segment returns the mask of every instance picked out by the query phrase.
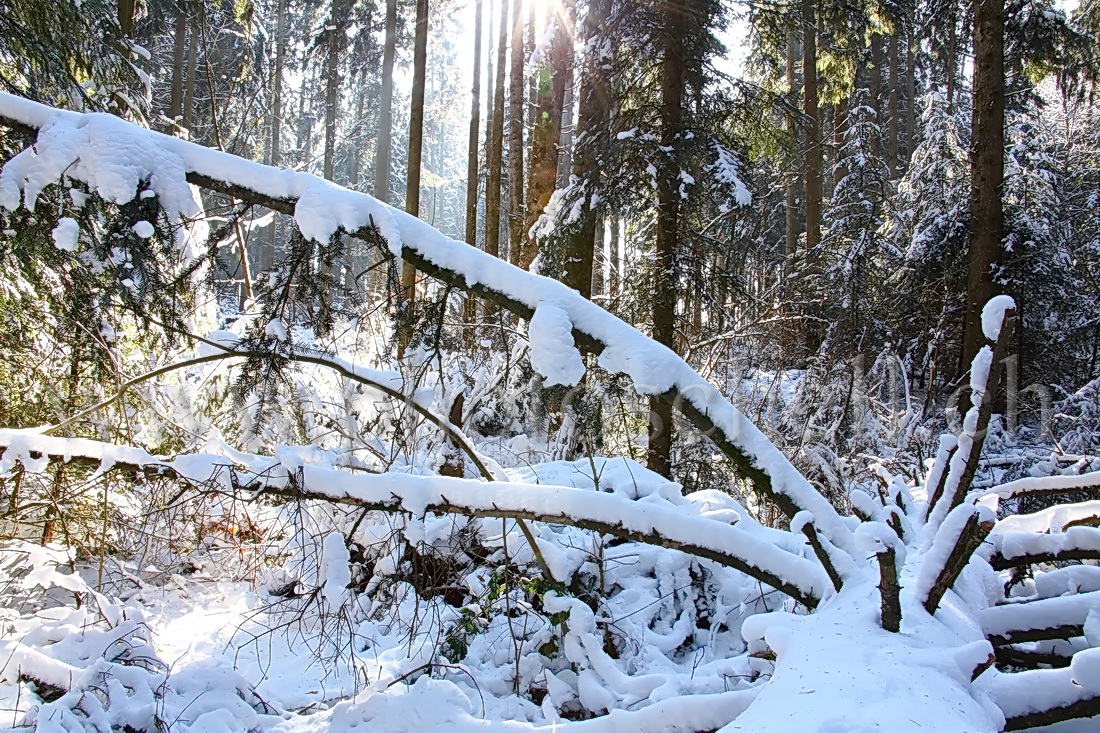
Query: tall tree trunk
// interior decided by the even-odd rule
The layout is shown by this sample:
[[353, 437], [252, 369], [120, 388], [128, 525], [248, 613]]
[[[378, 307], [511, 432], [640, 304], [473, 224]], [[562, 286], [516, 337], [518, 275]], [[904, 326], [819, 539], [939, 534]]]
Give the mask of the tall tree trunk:
[[897, 31], [889, 36], [888, 51], [889, 82], [888, 103], [888, 110], [889, 120], [887, 130], [887, 162], [892, 179], [897, 175], [899, 164], [899, 124], [900, 120], [899, 107], [899, 59], [898, 36]]
[[[685, 23], [683, 2], [665, 0], [664, 7], [666, 25], [661, 67], [661, 147], [669, 152], [658, 156], [657, 191], [658, 204], [654, 270], [653, 323], [653, 338], [659, 343], [675, 350], [675, 329], [677, 294], [677, 248], [679, 243], [680, 169], [678, 150], [681, 143], [681, 122], [684, 87], [684, 41]], [[673, 434], [672, 408], [666, 401], [650, 397], [650, 419], [648, 430], [647, 468], [667, 477], [671, 476], [671, 450]]]
[[[548, 63], [543, 63], [535, 76], [538, 82], [538, 90], [535, 108], [535, 124], [531, 133], [531, 161], [530, 165], [525, 229], [529, 230], [544, 210], [556, 186], [558, 167], [558, 144], [560, 140], [567, 79], [571, 82], [571, 73], [567, 66], [569, 62], [568, 48], [573, 44], [569, 29], [565, 27], [566, 18], [552, 17], [549, 22], [555, 23], [552, 40], [550, 44]], [[526, 270], [537, 253], [535, 243], [525, 237], [525, 251], [516, 264]]]
[[967, 293], [967, 312], [963, 346], [963, 365], [968, 366], [985, 340], [982, 336], [981, 313], [985, 303], [1000, 290], [992, 277], [994, 268], [1002, 259], [1003, 217], [1001, 190], [1004, 174], [1004, 115], [1005, 111], [1004, 74], [1004, 0], [975, 0], [973, 45], [974, 63], [972, 137], [970, 151], [971, 175], [971, 232], [968, 262]]
[[390, 199], [390, 173], [392, 121], [393, 74], [396, 45], [397, 0], [386, 0], [385, 33], [382, 74], [379, 104], [379, 116], [373, 191], [373, 197], [387, 203]]
[[[587, 297], [591, 297], [592, 270], [595, 242], [599, 224], [593, 198], [601, 177], [602, 156], [609, 141], [610, 97], [604, 59], [595, 52], [586, 55], [579, 97], [578, 126], [578, 140], [573, 157], [573, 173], [586, 188], [575, 232], [567, 244], [564, 266], [564, 283]], [[585, 17], [583, 37], [591, 50], [600, 45], [593, 42], [603, 31], [611, 11], [611, 0], [592, 0]]]
[[816, 39], [817, 31], [816, 5], [814, 0], [803, 0], [803, 66], [804, 88], [804, 111], [808, 119], [807, 130], [805, 171], [806, 209], [806, 246], [811, 249], [820, 243], [821, 203], [822, 199], [821, 148], [821, 124], [819, 112]]
[[621, 257], [620, 248], [621, 244], [620, 229], [620, 221], [617, 216], [613, 215], [608, 219], [609, 234], [608, 238], [609, 246], [608, 266], [609, 274], [607, 295], [612, 298], [620, 293], [622, 280], [621, 269]]
[[[417, 0], [414, 43], [413, 78], [411, 99], [405, 205], [406, 212], [414, 216], [420, 216], [420, 188], [423, 139], [424, 109], [428, 23], [428, 0]], [[416, 269], [412, 263], [405, 261], [402, 265], [402, 288], [404, 298], [410, 303], [415, 297], [415, 285]]]
[[[285, 61], [286, 39], [286, 0], [279, 0], [277, 8], [275, 61], [272, 76], [272, 104], [269, 122], [269, 133], [266, 158], [269, 165], [278, 168], [281, 164], [281, 133], [283, 121], [283, 68]], [[267, 233], [266, 240], [262, 242], [257, 260], [257, 271], [263, 273], [274, 267], [279, 225], [279, 217], [273, 217]]]
[[505, 80], [504, 67], [507, 47], [509, 6], [514, 0], [500, 0], [500, 12], [498, 30], [496, 72], [491, 128], [491, 138], [488, 153], [488, 174], [486, 193], [486, 251], [495, 257], [500, 256], [500, 245], [504, 120], [504, 102]]
[[508, 152], [509, 174], [508, 178], [509, 198], [509, 215], [508, 220], [509, 242], [509, 261], [514, 264], [526, 255], [523, 241], [525, 237], [524, 224], [525, 220], [524, 181], [524, 158], [523, 133], [525, 121], [526, 93], [524, 87], [524, 17], [519, 6], [514, 13], [512, 22], [508, 128], [509, 132]]
[[572, 168], [573, 129], [574, 121], [574, 59], [573, 40], [576, 35], [576, 0], [561, 0], [561, 22], [566, 23], [565, 52], [562, 67], [561, 81], [564, 90], [560, 124], [559, 149], [556, 182], [557, 188], [564, 188], [568, 183]]
[[184, 128], [191, 130], [194, 114], [194, 103], [197, 80], [197, 71], [198, 39], [199, 31], [197, 19], [193, 19], [189, 35], [189, 44], [187, 60], [186, 83], [185, 87], [181, 121]]
[[187, 28], [187, 19], [184, 12], [178, 10], [175, 22], [172, 76], [171, 81], [171, 93], [169, 107], [169, 117], [174, 120], [178, 120], [182, 112], [184, 76], [184, 68]]
[[[797, 251], [798, 237], [800, 233], [800, 213], [798, 203], [799, 175], [797, 170], [788, 173], [785, 177], [785, 251], [788, 257], [794, 255]], [[795, 99], [799, 90], [798, 76], [796, 72], [797, 46], [797, 32], [792, 26], [787, 32], [786, 57], [786, 80], [792, 106], [796, 104]], [[793, 141], [797, 142], [798, 128], [796, 112], [792, 110], [787, 117], [788, 131]]]
[[330, 11], [330, 26], [325, 67], [326, 81], [325, 108], [325, 139], [323, 155], [323, 177], [328, 180], [334, 180], [335, 155], [340, 78], [340, 59], [342, 47], [345, 39], [342, 0], [331, 0]]
[[465, 228], [465, 242], [476, 246], [477, 240], [476, 230], [477, 218], [480, 118], [481, 48], [482, 30], [483, 0], [475, 0], [474, 44], [473, 51], [473, 77], [471, 91], [471, 111], [468, 141], [467, 178]]
[[129, 37], [133, 36], [134, 18], [137, 4], [136, 0], [118, 0], [117, 5], [117, 20], [124, 36]]
[[286, 41], [286, 0], [279, 0], [277, 11], [275, 64], [272, 76], [272, 108], [268, 150], [268, 161], [271, 166], [278, 167], [281, 163], [281, 135], [283, 111], [283, 69], [285, 61]]
[[846, 100], [841, 98], [833, 105], [833, 144], [835, 151], [835, 157], [837, 164], [834, 169], [833, 176], [833, 187], [834, 193], [846, 174], [846, 170], [841, 164], [841, 153], [844, 141], [844, 126], [846, 122]]
[[[475, 0], [474, 44], [473, 53], [474, 60], [471, 93], [471, 109], [468, 145], [466, 205], [465, 212], [465, 241], [472, 246], [477, 246], [477, 224], [479, 173], [480, 104], [482, 28], [483, 18], [483, 0]], [[477, 299], [467, 293], [464, 297], [463, 315], [465, 322], [472, 322], [476, 319], [477, 309]], [[472, 329], [467, 332], [471, 341], [474, 334]]]
[[949, 19], [947, 44], [945, 64], [947, 105], [950, 112], [954, 112], [954, 103], [956, 84], [956, 72], [958, 50], [957, 45], [957, 19], [953, 12]]
[[906, 121], [905, 144], [905, 170], [909, 168], [915, 145], [916, 111], [917, 106], [916, 93], [916, 55], [915, 48], [916, 44], [915, 11], [911, 9], [906, 30]]

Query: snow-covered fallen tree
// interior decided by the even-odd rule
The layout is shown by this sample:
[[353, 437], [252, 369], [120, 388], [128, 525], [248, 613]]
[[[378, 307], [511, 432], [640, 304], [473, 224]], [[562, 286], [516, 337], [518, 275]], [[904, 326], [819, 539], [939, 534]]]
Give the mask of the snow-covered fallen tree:
[[[550, 380], [573, 384], [579, 377], [577, 348], [596, 354], [600, 368], [629, 376], [639, 393], [669, 401], [725, 455], [757, 492], [789, 515], [789, 531], [763, 527], [714, 497], [684, 497], [655, 491], [642, 495], [602, 490], [596, 477], [587, 491], [540, 480], [501, 475], [483, 461], [482, 481], [404, 474], [350, 475], [319, 454], [282, 448], [269, 458], [235, 451], [156, 458], [140, 448], [44, 434], [54, 428], [0, 432], [0, 472], [7, 477], [36, 475], [73, 460], [85, 463], [92, 476], [168, 477], [193, 494], [259, 502], [268, 497], [348, 506], [427, 519], [433, 514], [520, 519], [538, 524], [524, 536], [554, 587], [539, 595], [549, 622], [537, 631], [541, 662], [568, 661], [546, 675], [546, 720], [556, 720], [555, 700], [578, 699], [586, 712], [614, 711], [604, 719], [551, 726], [598, 730], [1012, 730], [1100, 714], [1097, 662], [1100, 629], [1088, 564], [1072, 582], [1051, 562], [1100, 560], [1100, 531], [1086, 525], [1096, 513], [1084, 505], [1025, 520], [998, 520], [990, 502], [1030, 489], [1093, 487], [1085, 477], [971, 493], [994, 403], [988, 388], [996, 383], [1015, 308], [1009, 297], [994, 298], [982, 318], [987, 343], [971, 366], [971, 404], [958, 435], [945, 439], [926, 482], [885, 475], [880, 492], [852, 494], [853, 516], [842, 516], [750, 421], [675, 354], [555, 281], [518, 270], [370, 198], [304, 174], [268, 168], [99, 115], [75, 115], [0, 94], [0, 122], [37, 136], [36, 143], [7, 163], [0, 174], [0, 206], [32, 208], [46, 187], [75, 179], [108, 201], [125, 205], [144, 187], [174, 221], [195, 217], [201, 208], [190, 183], [293, 216], [303, 236], [325, 242], [339, 231], [376, 242], [433, 276], [532, 320], [532, 363]], [[550, 540], [556, 526], [610, 535], [639, 547], [660, 546], [702, 558], [691, 569], [720, 566], [789, 595], [781, 608], [746, 614], [747, 596], [739, 599], [738, 631], [746, 648], [730, 649], [726, 668], [745, 675], [740, 690], [694, 699], [705, 711], [681, 715], [674, 688], [688, 684], [675, 675], [631, 674], [608, 651], [606, 621], [566, 591], [575, 566], [567, 543]], [[15, 644], [4, 681], [39, 680], [77, 710], [80, 690], [89, 685], [71, 661]], [[440, 662], [432, 655], [422, 664], [335, 707], [318, 725], [401, 727], [400, 716], [385, 714], [382, 693], [397, 679]], [[328, 535], [313, 573], [314, 595], [331, 610], [349, 601], [349, 551], [341, 535]], [[531, 730], [530, 721], [491, 724], [475, 720], [454, 691], [418, 681], [405, 698], [451, 711], [434, 722], [472, 729]], [[321, 365], [403, 396], [400, 378], [330, 359]], [[671, 655], [688, 640], [678, 620], [662, 635], [642, 632], [643, 639]], [[233, 693], [253, 711], [235, 725], [254, 729], [270, 711], [245, 689]], [[475, 463], [479, 460], [458, 426], [436, 414], [434, 420]], [[139, 730], [160, 724], [148, 716], [125, 723]], [[401, 558], [382, 558], [395, 576]], [[95, 698], [108, 710], [116, 698], [109, 694]], [[77, 724], [99, 725], [87, 710]], [[647, 703], [639, 713], [619, 710]], [[455, 615], [453, 629], [470, 619]]]

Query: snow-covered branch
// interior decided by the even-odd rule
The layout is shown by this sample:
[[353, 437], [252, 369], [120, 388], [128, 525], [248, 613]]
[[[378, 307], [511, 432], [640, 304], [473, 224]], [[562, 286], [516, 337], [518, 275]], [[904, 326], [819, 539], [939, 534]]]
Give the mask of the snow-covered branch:
[[1100, 591], [1024, 602], [1012, 603], [990, 607], [980, 612], [979, 617], [984, 632], [994, 645], [999, 645], [1082, 636], [1084, 632], [1085, 622], [1091, 610], [1100, 609]]
[[988, 690], [995, 703], [1001, 708], [1006, 720], [1004, 731], [1012, 731], [1051, 725], [1063, 721], [1100, 715], [1100, 649], [1091, 649], [1075, 654], [1068, 669], [1040, 670], [998, 675], [993, 681]]
[[941, 525], [923, 561], [916, 583], [916, 596], [930, 614], [934, 614], [947, 590], [951, 588], [994, 525], [992, 512], [983, 506], [961, 505], [950, 512]]
[[961, 504], [971, 485], [977, 470], [993, 407], [993, 396], [990, 392], [997, 388], [1012, 331], [1011, 324], [1015, 316], [1015, 303], [1010, 296], [1001, 295], [993, 298], [984, 306], [982, 316], [983, 332], [990, 345], [983, 346], [973, 360], [970, 378], [970, 398], [972, 405], [963, 418], [963, 427], [957, 439], [957, 448], [950, 458], [948, 472], [941, 492], [937, 488], [936, 503], [929, 508], [929, 523], [933, 531], [950, 511]]
[[[803, 530], [836, 586], [840, 579], [826, 548], [825, 541], [853, 554], [851, 531], [827, 500], [815, 490], [758, 428], [676, 354], [558, 282], [519, 269], [466, 244], [451, 240], [425, 223], [361, 193], [352, 192], [306, 173], [275, 169], [141, 128], [106, 115], [83, 115], [61, 111], [0, 92], [0, 123], [38, 134], [38, 145], [10, 162], [0, 183], [6, 201], [18, 200], [19, 190], [33, 178], [28, 197], [62, 174], [81, 179], [112, 201], [134, 196], [139, 182], [148, 178], [165, 208], [185, 217], [197, 206], [185, 181], [293, 216], [304, 236], [326, 242], [340, 228], [352, 236], [385, 243], [391, 253], [444, 282], [487, 299], [528, 320], [542, 303], [552, 303], [569, 321], [576, 346], [599, 356], [600, 367], [630, 376], [638, 392], [668, 402], [714, 442], [758, 492], [772, 499], [788, 516], [808, 510], [814, 518]], [[111, 156], [130, 155], [125, 176], [108, 179], [95, 170], [109, 150]]]
[[990, 565], [997, 571], [1036, 563], [1077, 560], [1100, 559], [1100, 528], [1078, 526], [1067, 529], [1063, 534], [1038, 534], [1014, 531], [997, 533], [991, 538], [993, 550], [989, 558]]
[[[467, 516], [513, 518], [580, 527], [642, 543], [677, 549], [736, 569], [787, 594], [813, 609], [829, 590], [831, 582], [818, 566], [732, 525], [660, 506], [632, 501], [618, 495], [581, 490], [572, 487], [476, 481], [448, 477], [393, 474], [354, 476], [332, 469], [302, 464], [287, 450], [275, 458], [234, 454], [234, 461], [215, 455], [189, 455], [170, 460], [159, 459], [141, 450], [83, 439], [58, 438], [20, 431], [0, 430], [0, 446], [6, 450], [0, 460], [0, 471], [7, 471], [18, 461], [33, 471], [44, 470], [50, 459], [68, 460], [75, 458], [101, 462], [101, 472], [113, 467], [174, 474], [193, 484], [214, 486], [241, 494], [248, 491], [333, 502], [375, 510], [422, 515], [427, 512], [455, 513]], [[250, 461], [246, 471], [236, 471], [233, 462]]]

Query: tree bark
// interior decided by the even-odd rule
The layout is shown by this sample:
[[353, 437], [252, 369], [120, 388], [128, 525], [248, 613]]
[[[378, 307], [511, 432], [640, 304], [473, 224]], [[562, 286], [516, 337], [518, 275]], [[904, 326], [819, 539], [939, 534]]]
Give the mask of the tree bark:
[[846, 120], [846, 100], [842, 98], [833, 104], [833, 143], [837, 165], [834, 169], [833, 176], [833, 191], [839, 186], [846, 174], [845, 168], [841, 165], [841, 153], [844, 142], [844, 127]]
[[[417, 0], [414, 45], [414, 66], [411, 102], [405, 204], [405, 211], [415, 217], [420, 217], [420, 189], [423, 136], [427, 41], [429, 13], [428, 0]], [[401, 280], [404, 300], [410, 304], [415, 298], [416, 267], [405, 259], [402, 264]]]
[[340, 0], [331, 0], [326, 61], [325, 128], [325, 141], [323, 155], [323, 177], [328, 180], [334, 180], [335, 156], [340, 79], [340, 56], [346, 37], [344, 33], [344, 11]]
[[524, 85], [524, 17], [521, 3], [515, 9], [512, 20], [508, 124], [508, 156], [509, 172], [508, 176], [509, 204], [508, 229], [508, 260], [517, 266], [525, 255], [523, 241], [525, 237], [524, 224], [525, 220], [524, 181], [524, 154], [523, 137], [527, 94]]
[[[604, 58], [597, 58], [594, 52], [586, 55], [579, 96], [578, 129], [578, 141], [573, 154], [573, 174], [584, 187], [579, 220], [574, 232], [567, 244], [564, 267], [564, 283], [587, 298], [591, 298], [592, 267], [599, 222], [593, 199], [601, 179], [602, 158], [609, 141], [610, 107], [610, 92]], [[611, 0], [592, 0], [585, 17], [583, 36], [590, 49], [598, 45], [593, 42], [603, 32], [611, 11]]]
[[184, 74], [184, 67], [187, 30], [187, 19], [185, 13], [178, 11], [175, 22], [172, 76], [171, 83], [171, 93], [169, 107], [169, 117], [177, 121], [182, 113]]
[[390, 173], [392, 122], [393, 74], [396, 46], [397, 0], [386, 0], [385, 33], [382, 74], [379, 104], [379, 116], [373, 191], [374, 198], [387, 203], [390, 199]]
[[129, 37], [133, 37], [134, 18], [137, 4], [136, 0], [118, 0], [117, 5], [117, 19], [121, 30], [124, 36]]
[[[678, 276], [677, 271], [677, 251], [679, 243], [680, 169], [678, 150], [680, 144], [684, 87], [684, 44], [685, 20], [682, 5], [670, 0], [664, 2], [664, 14], [666, 26], [661, 67], [661, 146], [663, 150], [657, 160], [657, 217], [652, 314], [654, 340], [674, 350]], [[671, 406], [651, 397], [648, 434], [647, 467], [663, 476], [671, 477], [671, 453], [673, 426]]]
[[[796, 170], [786, 175], [785, 190], [785, 251], [788, 257], [794, 255], [797, 251], [798, 237], [800, 233], [800, 220], [798, 204], [798, 174]], [[796, 30], [792, 27], [787, 30], [786, 63], [786, 80], [792, 105], [796, 104], [795, 99], [799, 91], [799, 86], [796, 71], [796, 60], [798, 55]], [[798, 134], [796, 114], [793, 110], [787, 116], [788, 131], [795, 145], [797, 145]]]
[[475, 14], [473, 48], [474, 65], [471, 92], [471, 110], [468, 143], [465, 237], [466, 243], [477, 246], [477, 218], [480, 116], [481, 48], [482, 30], [483, 0], [475, 0]]
[[198, 42], [198, 19], [192, 21], [189, 36], [189, 46], [187, 60], [186, 82], [185, 87], [181, 123], [184, 128], [191, 130], [192, 126], [196, 85]]
[[[564, 17], [552, 17], [551, 22], [556, 23], [550, 45], [548, 63], [543, 63], [537, 73], [537, 95], [535, 109], [535, 123], [531, 133], [531, 149], [525, 230], [529, 230], [542, 213], [556, 187], [559, 157], [558, 146], [561, 135], [567, 81], [571, 81], [569, 50], [573, 42]], [[536, 242], [524, 236], [524, 250], [515, 263], [523, 269], [528, 269], [537, 252]]]
[[908, 169], [914, 150], [916, 142], [915, 132], [916, 128], [917, 101], [916, 96], [916, 30], [915, 26], [916, 20], [913, 16], [915, 11], [910, 11], [909, 22], [906, 32], [906, 72], [905, 76], [906, 90], [905, 168]]
[[806, 228], [806, 247], [812, 249], [820, 243], [821, 237], [820, 231], [822, 198], [821, 149], [821, 124], [819, 112], [817, 64], [817, 21], [815, 0], [803, 0], [803, 29], [804, 33], [803, 48], [804, 110], [808, 120], [807, 131], [805, 172], [806, 206], [805, 220]]
[[562, 0], [562, 19], [567, 23], [565, 45], [565, 53], [561, 81], [564, 88], [562, 110], [560, 121], [559, 152], [557, 165], [556, 186], [563, 189], [568, 183], [572, 168], [572, 151], [573, 145], [575, 88], [574, 63], [575, 59], [573, 41], [576, 35], [576, 0]]
[[1004, 112], [1005, 106], [1004, 83], [1004, 0], [975, 0], [974, 29], [974, 66], [972, 136], [970, 151], [971, 179], [970, 205], [971, 211], [971, 231], [968, 261], [966, 320], [960, 369], [969, 364], [985, 340], [982, 336], [981, 315], [984, 304], [1002, 289], [994, 280], [994, 268], [1002, 261], [1003, 217], [1001, 191], [1004, 175]]
[[899, 58], [898, 35], [896, 31], [889, 36], [888, 51], [889, 83], [888, 102], [888, 111], [889, 119], [887, 129], [887, 163], [891, 179], [896, 177], [899, 166], [899, 124], [900, 120], [899, 105]]
[[488, 175], [486, 193], [486, 252], [495, 257], [500, 256], [500, 243], [503, 164], [505, 75], [504, 73], [508, 36], [509, 5], [515, 0], [500, 0], [500, 12], [498, 29], [496, 73], [491, 126], [491, 138], [488, 153]]

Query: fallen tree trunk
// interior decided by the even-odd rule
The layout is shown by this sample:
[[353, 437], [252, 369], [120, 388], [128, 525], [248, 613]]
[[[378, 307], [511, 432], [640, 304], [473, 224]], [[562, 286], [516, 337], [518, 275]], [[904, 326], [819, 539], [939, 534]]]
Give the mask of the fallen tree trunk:
[[84, 439], [58, 438], [20, 431], [0, 430], [0, 448], [4, 448], [0, 470], [22, 461], [31, 470], [44, 469], [44, 460], [96, 462], [100, 470], [120, 469], [161, 475], [169, 473], [199, 488], [257, 496], [267, 493], [298, 499], [333, 502], [371, 510], [420, 514], [431, 512], [536, 521], [578, 527], [642, 543], [675, 549], [732, 567], [787, 594], [809, 608], [815, 608], [829, 588], [829, 581], [817, 565], [728, 524], [662, 507], [639, 504], [616, 495], [558, 486], [475, 481], [450, 477], [389, 474], [354, 476], [336, 470], [307, 465], [288, 465], [275, 458], [239, 455], [238, 459], [251, 458], [254, 464], [241, 473], [226, 457], [191, 455], [178, 462], [162, 460], [139, 449]]

